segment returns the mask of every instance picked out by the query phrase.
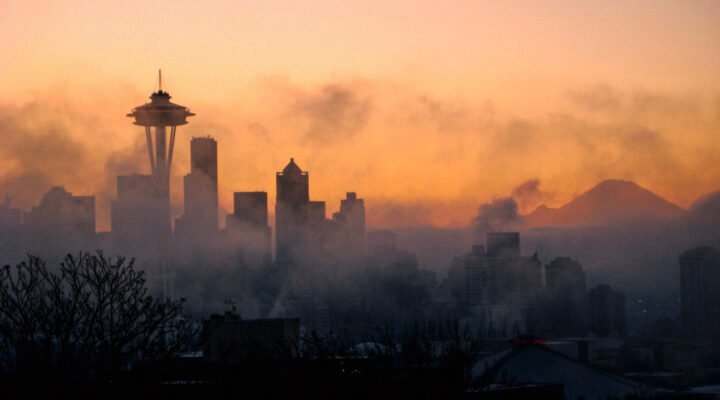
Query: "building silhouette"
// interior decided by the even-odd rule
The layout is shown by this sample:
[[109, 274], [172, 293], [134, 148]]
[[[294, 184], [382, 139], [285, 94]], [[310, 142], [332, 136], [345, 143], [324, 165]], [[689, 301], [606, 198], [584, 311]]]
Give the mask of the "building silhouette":
[[217, 143], [213, 138], [207, 137], [191, 139], [191, 172], [184, 177], [184, 212], [182, 217], [176, 220], [175, 232], [178, 238], [209, 238], [218, 231], [218, 182]]
[[308, 218], [309, 240], [308, 245], [317, 250], [325, 249], [330, 235], [332, 235], [332, 227], [326, 216], [326, 201], [308, 201]]
[[325, 229], [326, 215], [326, 201], [308, 201], [308, 222], [311, 232], [317, 232], [321, 230]]
[[39, 205], [34, 207], [24, 215], [24, 231], [29, 236], [28, 246], [37, 250], [37, 246], [46, 246], [47, 251], [54, 249], [62, 251], [74, 250], [91, 246], [95, 235], [95, 196], [74, 196], [62, 187], [56, 186], [43, 195]]
[[542, 286], [541, 265], [536, 256], [524, 257], [520, 256], [520, 248], [519, 233], [513, 232], [492, 232], [487, 234], [486, 244], [487, 252], [483, 246], [474, 246], [470, 254], [458, 260], [463, 271], [463, 285], [464, 299], [471, 304], [495, 304], [509, 300], [526, 302], [532, 300]]
[[472, 311], [481, 330], [490, 335], [510, 336], [538, 330], [540, 325], [538, 300], [542, 286], [542, 266], [536, 255], [528, 257], [521, 256], [520, 251], [519, 233], [513, 232], [487, 233], [486, 247], [482, 245], [474, 245], [470, 253], [456, 258], [452, 262], [445, 285], [445, 290], [448, 296], [460, 305]]
[[720, 251], [708, 246], [685, 251], [679, 258], [680, 268], [680, 281], [681, 315], [683, 333], [689, 336], [704, 338], [720, 337]]
[[234, 247], [242, 252], [246, 262], [255, 263], [269, 260], [271, 256], [271, 229], [268, 224], [268, 200], [266, 192], [234, 192], [233, 214], [226, 215], [226, 233], [229, 237]]
[[276, 200], [276, 254], [278, 259], [283, 260], [293, 259], [297, 252], [301, 250], [307, 242], [309, 231], [309, 182], [308, 173], [300, 169], [292, 157], [282, 172], [276, 174], [277, 195]]
[[226, 225], [227, 229], [245, 225], [260, 228], [268, 227], [268, 203], [267, 192], [235, 192], [233, 197], [234, 201], [233, 208], [233, 214], [226, 216]]
[[364, 199], [358, 199], [355, 192], [346, 192], [346, 199], [341, 200], [340, 211], [332, 215], [339, 235], [338, 246], [341, 252], [351, 259], [357, 259], [362, 256], [365, 250], [365, 214]]
[[585, 290], [585, 275], [581, 264], [569, 257], [557, 257], [545, 266], [546, 276], [546, 285], [549, 291], [554, 292], [567, 292], [580, 293], [584, 294]]
[[496, 257], [513, 258], [520, 257], [520, 248], [519, 233], [515, 232], [489, 232], [486, 237], [487, 253], [487, 257]]
[[160, 205], [156, 204], [160, 201], [155, 195], [155, 187], [152, 175], [134, 174], [117, 176], [117, 198], [111, 204], [111, 228], [114, 241], [121, 251], [128, 251], [133, 255], [150, 255], [159, 250], [156, 236], [164, 231], [157, 231], [162, 224], [159, 220], [164, 216], [153, 213]]
[[545, 329], [559, 336], [581, 336], [587, 333], [587, 319], [588, 309], [585, 274], [581, 264], [569, 257], [558, 257], [545, 265], [546, 297], [542, 312], [545, 319]]
[[55, 235], [62, 235], [66, 233], [79, 234], [91, 238], [95, 232], [95, 196], [74, 196], [62, 187], [57, 186], [51, 188], [43, 197], [39, 205], [32, 208], [30, 212], [25, 215], [25, 224], [28, 230], [35, 232], [48, 231]]
[[625, 296], [623, 292], [611, 289], [609, 285], [605, 284], [601, 284], [589, 291], [588, 296], [590, 315], [590, 331], [600, 337], [615, 336], [624, 336], [626, 332], [625, 309]]

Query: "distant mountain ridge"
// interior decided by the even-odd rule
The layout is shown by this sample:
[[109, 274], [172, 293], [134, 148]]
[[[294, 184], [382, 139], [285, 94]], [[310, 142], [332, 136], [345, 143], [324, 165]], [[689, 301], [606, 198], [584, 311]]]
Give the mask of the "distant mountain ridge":
[[683, 213], [683, 209], [633, 182], [621, 180], [605, 180], [573, 200], [558, 208], [552, 208], [542, 205], [524, 217], [527, 227], [550, 226], [599, 225], [605, 225], [631, 221], [661, 221], [676, 217]]

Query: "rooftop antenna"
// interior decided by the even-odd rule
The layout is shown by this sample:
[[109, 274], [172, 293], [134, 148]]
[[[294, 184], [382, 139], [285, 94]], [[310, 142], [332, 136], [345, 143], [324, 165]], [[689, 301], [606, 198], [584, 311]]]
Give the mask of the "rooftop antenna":
[[161, 69], [159, 69], [159, 92], [162, 93], [162, 78]]

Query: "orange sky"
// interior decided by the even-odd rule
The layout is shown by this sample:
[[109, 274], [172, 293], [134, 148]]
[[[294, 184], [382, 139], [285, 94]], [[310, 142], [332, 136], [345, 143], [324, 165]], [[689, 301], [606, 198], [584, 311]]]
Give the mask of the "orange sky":
[[[538, 201], [559, 205], [605, 178], [630, 179], [685, 207], [702, 194], [720, 188], [720, 73], [720, 4], [716, 1], [638, 1], [632, 2], [560, 1], [530, 2], [498, 1], [357, 2], [193, 1], [66, 1], [1, 1], [0, 7], [0, 133], [6, 144], [0, 151], [0, 195], [12, 193], [17, 206], [27, 208], [52, 184], [64, 185], [75, 194], [98, 194], [98, 228], [107, 229], [114, 174], [148, 170], [142, 132], [124, 116], [134, 106], [142, 104], [156, 87], [156, 68], [163, 67], [165, 86], [175, 100], [198, 114], [178, 132], [172, 189], [179, 208], [182, 175], [187, 173], [189, 137], [209, 134], [219, 140], [221, 207], [230, 211], [233, 190], [267, 190], [274, 199], [274, 174], [293, 156], [310, 174], [312, 199], [328, 200], [328, 212], [336, 211], [345, 191], [353, 190], [367, 199], [370, 224], [391, 226], [415, 223], [454, 226], [467, 224], [479, 203], [508, 194], [527, 179], [539, 179], [543, 192]], [[19, 185], [31, 179], [32, 190]]]

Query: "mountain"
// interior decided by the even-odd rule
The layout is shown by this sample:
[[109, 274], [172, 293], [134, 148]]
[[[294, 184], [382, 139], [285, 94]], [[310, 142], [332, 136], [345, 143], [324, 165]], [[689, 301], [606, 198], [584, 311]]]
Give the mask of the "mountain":
[[552, 208], [542, 205], [525, 217], [525, 221], [528, 227], [547, 226], [593, 225], [607, 225], [630, 221], [634, 222], [645, 221], [662, 221], [681, 215], [684, 210], [680, 207], [670, 202], [630, 181], [616, 180], [605, 180], [565, 205], [558, 208]]

